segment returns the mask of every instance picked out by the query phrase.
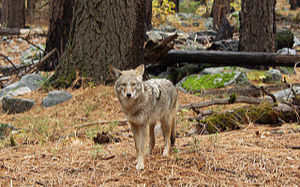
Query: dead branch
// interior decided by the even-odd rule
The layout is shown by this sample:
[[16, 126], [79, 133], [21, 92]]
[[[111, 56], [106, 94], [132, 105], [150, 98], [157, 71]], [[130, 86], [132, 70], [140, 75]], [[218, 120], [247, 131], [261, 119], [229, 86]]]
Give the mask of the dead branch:
[[31, 73], [37, 71], [48, 58], [58, 49], [53, 49], [52, 51], [47, 54], [38, 62], [32, 64], [28, 66], [25, 66], [18, 69], [22, 69], [23, 70], [19, 72], [21, 73], [17, 73], [16, 76], [12, 76], [10, 80], [8, 80], [4, 85], [3, 83], [3, 87], [4, 87], [12, 83], [18, 78], [20, 78], [25, 75], [29, 73]]
[[173, 35], [172, 35], [157, 43], [156, 43], [151, 40], [146, 42], [144, 49], [144, 54], [145, 64], [149, 64], [154, 62], [158, 59], [164, 55], [170, 50], [172, 49], [174, 45], [172, 42], [178, 37], [177, 33]]
[[267, 101], [270, 102], [270, 99], [268, 98], [256, 98], [244, 96], [238, 96], [234, 101], [233, 103], [231, 98], [219, 99], [211, 99], [213, 100], [197, 103], [193, 103], [184, 105], [180, 105], [179, 108], [180, 109], [187, 109], [198, 108], [202, 108], [214, 105], [220, 105], [236, 103], [240, 103], [255, 104], [259, 104], [263, 102], [263, 101]]
[[39, 36], [46, 36], [46, 32], [41, 29], [27, 29], [11, 28], [6, 28], [4, 29], [0, 29], [0, 36], [17, 35], [25, 35], [30, 36], [28, 35]]
[[28, 43], [33, 46], [37, 48], [45, 53], [45, 50], [36, 45], [28, 40], [28, 39], [20, 37], [20, 38]]
[[277, 100], [275, 96], [273, 95], [275, 94], [273, 94], [268, 91], [262, 86], [261, 85], [261, 89], [263, 92], [264, 93], [272, 98], [273, 102], [273, 103], [277, 103]]
[[18, 69], [10, 59], [6, 56], [0, 53], [0, 57], [1, 56], [6, 60], [14, 67], [17, 72], [18, 70]]
[[[192, 94], [200, 93], [202, 95], [200, 96], [215, 95], [234, 94], [240, 95], [255, 96], [260, 96], [262, 91], [260, 87], [237, 87], [239, 88], [220, 89], [206, 90], [198, 91], [194, 91], [188, 92]], [[287, 85], [270, 85], [268, 86], [264, 86], [264, 88], [270, 92], [273, 91], [281, 90], [290, 87]], [[299, 83], [295, 83], [294, 86], [300, 86], [300, 84]]]
[[300, 60], [300, 55], [280, 54], [276, 53], [256, 52], [243, 52], [221, 51], [201, 51], [179, 50], [171, 50], [161, 57], [160, 60], [167, 63], [176, 63], [180, 62], [195, 63], [207, 63], [227, 65], [240, 66], [262, 66], [260, 65], [269, 66], [287, 66], [294, 67], [295, 63]]
[[87, 127], [95, 125], [100, 125], [113, 123], [117, 123], [118, 126], [123, 126], [127, 124], [127, 120], [125, 119], [121, 120], [113, 121], [106, 120], [94, 122], [87, 123], [76, 125], [75, 126], [76, 129], [81, 129], [79, 128]]
[[285, 147], [287, 148], [294, 149], [300, 149], [300, 146], [290, 146], [286, 145]]

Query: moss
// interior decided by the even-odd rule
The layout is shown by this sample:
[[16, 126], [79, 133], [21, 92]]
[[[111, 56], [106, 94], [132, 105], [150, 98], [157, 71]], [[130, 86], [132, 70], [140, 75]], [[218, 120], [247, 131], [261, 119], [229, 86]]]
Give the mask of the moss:
[[226, 82], [229, 82], [235, 75], [234, 71], [230, 73], [225, 73], [213, 74], [202, 75], [204, 76], [194, 75], [190, 76], [182, 83], [182, 87], [188, 91], [195, 91], [205, 89], [222, 88]]
[[[244, 108], [236, 109], [233, 113], [229, 113], [215, 114], [207, 118], [200, 121], [200, 123], [206, 125], [206, 129], [209, 133], [213, 133], [233, 130], [240, 129], [240, 124], [247, 124], [251, 122], [259, 124], [268, 124], [276, 126], [282, 122], [278, 119], [282, 119], [287, 122], [291, 120], [296, 120], [295, 114], [290, 112], [284, 113], [279, 112], [272, 108], [273, 105], [267, 104], [269, 105], [260, 105], [255, 107], [253, 106]], [[203, 125], [196, 126], [201, 130]]]
[[231, 103], [231, 104], [235, 102], [237, 98], [237, 95], [235, 94], [233, 94], [230, 96], [229, 103]]
[[235, 130], [240, 128], [238, 124], [237, 124], [235, 120], [234, 115], [227, 113], [223, 114], [214, 114], [210, 117], [200, 122], [207, 124], [206, 125], [206, 129], [209, 133], [213, 133], [227, 131]]

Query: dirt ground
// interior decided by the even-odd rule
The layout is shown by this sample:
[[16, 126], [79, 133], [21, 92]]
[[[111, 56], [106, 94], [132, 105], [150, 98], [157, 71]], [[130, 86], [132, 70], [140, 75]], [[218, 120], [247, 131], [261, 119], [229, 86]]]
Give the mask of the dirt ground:
[[[208, 135], [194, 135], [190, 133], [195, 127], [196, 122], [190, 122], [186, 118], [195, 116], [194, 112], [184, 110], [178, 112], [177, 125], [177, 137], [174, 149], [168, 158], [162, 157], [163, 141], [160, 131], [156, 133], [157, 139], [153, 155], [146, 157], [145, 168], [142, 172], [135, 169], [136, 164], [134, 142], [130, 129], [128, 125], [118, 125], [117, 121], [125, 118], [113, 90], [113, 86], [97, 86], [91, 85], [85, 88], [67, 90], [74, 96], [71, 100], [58, 106], [47, 108], [41, 106], [42, 98], [48, 94], [42, 91], [37, 91], [23, 95], [19, 97], [35, 100], [35, 105], [30, 111], [20, 114], [10, 115], [0, 112], [0, 123], [10, 124], [19, 130], [8, 133], [5, 139], [0, 139], [0, 187], [15, 186], [300, 186], [300, 125], [296, 123], [288, 123], [277, 127], [261, 126], [252, 121], [245, 125], [245, 129]], [[0, 53], [10, 57], [15, 64], [20, 63], [21, 52], [29, 48], [29, 43], [16, 37], [12, 40], [0, 41]], [[103, 144], [95, 144], [93, 138], [99, 132], [105, 132], [119, 141]], [[191, 95], [180, 92], [179, 97], [179, 104], [185, 104], [211, 99]], [[243, 106], [239, 105], [214, 106], [210, 108], [216, 111], [224, 111]], [[31, 43], [38, 44], [47, 42], [44, 37], [28, 39]], [[289, 81], [300, 83], [299, 73], [286, 78]], [[108, 123], [96, 124], [79, 128], [78, 126], [89, 123], [108, 121]], [[10, 65], [6, 60], [0, 59], [0, 66]], [[282, 7], [282, 1], [287, 8], [287, 1], [278, 0], [280, 11]], [[17, 146], [11, 146], [14, 141]]]
[[[245, 129], [241, 130], [209, 135], [191, 135], [186, 132], [194, 128], [194, 123], [186, 121], [186, 116], [193, 116], [192, 111], [183, 111], [178, 113], [178, 137], [176, 141], [176, 147], [169, 158], [162, 157], [163, 142], [161, 134], [157, 133], [157, 143], [152, 156], [147, 156], [145, 170], [138, 172], [135, 168], [136, 161], [135, 156], [134, 140], [128, 126], [118, 126], [116, 122], [100, 125], [93, 125], [77, 129], [75, 125], [104, 120], [117, 120], [125, 118], [114, 94], [112, 86], [98, 86], [89, 88], [76, 90], [68, 90], [74, 95], [71, 100], [63, 104], [48, 108], [41, 108], [41, 100], [48, 93], [35, 92], [22, 96], [36, 101], [35, 107], [26, 113], [13, 115], [0, 114], [1, 122], [11, 124], [18, 128], [25, 129], [1, 141], [0, 160], [0, 186], [151, 186], [298, 186], [300, 182], [300, 150], [291, 148], [299, 146], [300, 138], [300, 124], [285, 124], [279, 127], [259, 126], [254, 123], [250, 122]], [[118, 137], [122, 141], [106, 144], [95, 144], [92, 139], [97, 132], [106, 132]], [[202, 101], [205, 99], [180, 92], [179, 99], [181, 104]], [[17, 146], [11, 147], [10, 137], [16, 142]], [[226, 107], [219, 107], [220, 110], [226, 110]], [[236, 106], [226, 106], [232, 108]]]

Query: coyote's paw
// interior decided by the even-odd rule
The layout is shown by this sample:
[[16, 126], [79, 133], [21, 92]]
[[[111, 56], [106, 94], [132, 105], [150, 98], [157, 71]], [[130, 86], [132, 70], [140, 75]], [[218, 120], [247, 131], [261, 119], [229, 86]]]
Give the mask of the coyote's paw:
[[136, 165], [136, 169], [139, 170], [143, 170], [144, 168], [144, 164], [143, 163], [139, 163]]

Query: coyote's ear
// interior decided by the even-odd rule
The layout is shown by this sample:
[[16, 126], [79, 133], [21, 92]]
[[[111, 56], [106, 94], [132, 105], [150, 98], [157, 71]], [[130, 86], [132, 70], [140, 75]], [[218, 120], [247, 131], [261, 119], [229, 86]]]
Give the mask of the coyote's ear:
[[115, 68], [111, 65], [109, 65], [110, 75], [111, 73], [112, 78], [116, 80], [117, 79], [122, 75], [122, 71], [116, 68]]
[[137, 74], [142, 76], [144, 73], [144, 64], [142, 64], [135, 69], [135, 70]]

